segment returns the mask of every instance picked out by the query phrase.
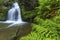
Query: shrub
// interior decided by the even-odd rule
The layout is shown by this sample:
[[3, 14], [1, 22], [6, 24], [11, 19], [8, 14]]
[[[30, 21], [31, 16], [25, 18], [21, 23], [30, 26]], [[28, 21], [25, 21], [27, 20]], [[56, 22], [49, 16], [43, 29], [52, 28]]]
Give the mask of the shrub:
[[32, 26], [32, 32], [27, 36], [21, 38], [20, 40], [49, 40], [47, 39], [52, 40], [60, 40], [59, 37], [60, 37], [57, 33], [57, 32], [56, 28], [55, 30], [53, 30], [54, 28], [49, 29], [51, 28], [44, 28], [43, 26], [35, 25], [37, 24], [32, 24], [33, 28]]
[[[33, 17], [35, 14], [34, 20], [33, 18], [34, 23], [30, 25], [32, 25], [32, 30], [30, 34], [26, 36], [21, 38], [20, 40], [60, 40], [59, 36], [60, 38], [60, 8], [59, 10], [60, 6], [60, 1], [58, 0], [38, 0], [40, 5], [39, 6], [35, 8], [36, 14], [35, 11]], [[31, 12], [33, 15], [32, 11]], [[30, 15], [30, 17], [31, 17], [31, 16]], [[28, 18], [28, 17], [27, 16], [27, 18]]]

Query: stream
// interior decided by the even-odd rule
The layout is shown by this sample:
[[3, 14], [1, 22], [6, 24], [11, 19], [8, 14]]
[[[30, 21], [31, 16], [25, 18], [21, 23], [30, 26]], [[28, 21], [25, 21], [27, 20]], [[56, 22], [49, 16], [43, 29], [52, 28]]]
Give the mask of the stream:
[[0, 40], [18, 40], [22, 37], [29, 34], [31, 32], [32, 28], [30, 23], [23, 25], [19, 25], [18, 27], [18, 25], [11, 27], [7, 28], [9, 24], [10, 25], [11, 24], [1, 23], [0, 24]]

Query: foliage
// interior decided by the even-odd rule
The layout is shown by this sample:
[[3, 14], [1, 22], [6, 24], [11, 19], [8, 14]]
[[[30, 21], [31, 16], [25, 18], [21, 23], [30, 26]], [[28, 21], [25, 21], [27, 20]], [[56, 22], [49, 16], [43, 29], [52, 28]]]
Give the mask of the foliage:
[[22, 14], [23, 18], [22, 16], [23, 20], [31, 19], [35, 16], [37, 11], [35, 10], [29, 11], [25, 11], [27, 10], [22, 9]]
[[0, 6], [0, 20], [6, 20], [7, 14], [7, 12], [8, 8], [4, 6]]
[[39, 5], [38, 0], [19, 0], [19, 2], [21, 5], [22, 6], [23, 6], [25, 10], [30, 11], [28, 10], [32, 10]]
[[[34, 22], [30, 25], [32, 25], [32, 29], [31, 33], [26, 36], [23, 37], [19, 40], [60, 40], [60, 0], [37, 0], [37, 3], [40, 5], [36, 6], [36, 2], [34, 1], [31, 2], [31, 0], [28, 1], [29, 0], [25, 0], [25, 3], [24, 1], [25, 4], [21, 4], [23, 5], [20, 4], [23, 0], [18, 0], [20, 3], [19, 3], [21, 6], [20, 5], [21, 9], [22, 15], [23, 20], [33, 21]], [[3, 6], [2, 8], [0, 5], [0, 19], [2, 19], [2, 21], [5, 17], [8, 7]], [[0, 1], [0, 3], [4, 2], [2, 1], [4, 0]], [[26, 5], [28, 4], [31, 4], [28, 6]], [[12, 1], [14, 0], [10, 0]], [[30, 1], [30, 2], [29, 3], [29, 1]], [[33, 3], [33, 4], [32, 5], [32, 3]], [[30, 8], [31, 8], [31, 9], [30, 10]], [[26, 11], [26, 9], [27, 9], [27, 10]], [[27, 4], [26, 3], [27, 2]]]
[[3, 1], [5, 0], [0, 0], [0, 4], [4, 4], [2, 3], [9, 1], [7, 0]]
[[[21, 38], [20, 40], [60, 40], [59, 36], [60, 38], [60, 1], [58, 0], [38, 0], [38, 1], [40, 5], [39, 6], [35, 8], [35, 10], [34, 15], [33, 15], [32, 10], [31, 12], [27, 11], [25, 11], [31, 13], [32, 13], [33, 16], [32, 17], [34, 16], [35, 14], [35, 17], [33, 19], [34, 23], [30, 25], [32, 25], [32, 30], [30, 34]], [[28, 19], [29, 18], [31, 17], [31, 16], [30, 17], [27, 15], [26, 15]], [[30, 16], [31, 14], [29, 14]], [[26, 14], [28, 13], [25, 13]], [[24, 14], [24, 13], [23, 13], [23, 14]]]
[[[44, 19], [40, 20], [39, 18], [37, 18], [38, 21], [37, 22], [38, 22], [38, 24], [35, 23], [35, 24], [34, 23], [32, 24], [32, 30], [30, 34], [24, 37], [21, 38], [20, 40], [60, 40], [59, 36], [60, 37], [60, 31], [59, 30], [60, 30], [60, 24], [57, 24], [57, 22], [53, 21], [54, 20], [46, 19], [46, 20], [43, 20]], [[42, 24], [39, 23], [41, 22]], [[56, 19], [56, 17], [55, 18]], [[39, 19], [39, 20], [38, 19]], [[43, 20], [43, 21], [42, 20]], [[39, 22], [38, 21], [39, 21]], [[42, 21], [42, 22], [41, 21]], [[59, 22], [58, 23], [59, 23]]]
[[[25, 20], [29, 18], [30, 19], [31, 18], [32, 19], [31, 17], [35, 17], [33, 19], [34, 20], [34, 19], [37, 15], [41, 17], [39, 18], [48, 19], [52, 18], [59, 14], [59, 5], [60, 7], [59, 3], [60, 1], [58, 0], [44, 0], [46, 1], [42, 0], [38, 0], [39, 6], [36, 7], [32, 10], [27, 11], [23, 8], [25, 7], [22, 7], [22, 11], [23, 19], [25, 19]], [[25, 10], [25, 11], [24, 12], [24, 10]], [[34, 16], [32, 16], [32, 15], [33, 15]], [[27, 16], [27, 17], [26, 18], [26, 16]]]
[[[32, 26], [32, 32], [27, 36], [21, 38], [20, 40], [49, 40], [47, 39], [52, 40], [60, 40], [60, 38], [58, 37], [60, 37], [58, 33], [57, 32], [57, 28], [54, 27], [56, 26], [52, 26], [54, 28], [51, 28], [51, 26], [49, 28], [47, 26], [45, 27], [39, 25], [33, 24], [32, 23], [33, 28]], [[49, 24], [51, 25], [52, 25], [53, 24]]]

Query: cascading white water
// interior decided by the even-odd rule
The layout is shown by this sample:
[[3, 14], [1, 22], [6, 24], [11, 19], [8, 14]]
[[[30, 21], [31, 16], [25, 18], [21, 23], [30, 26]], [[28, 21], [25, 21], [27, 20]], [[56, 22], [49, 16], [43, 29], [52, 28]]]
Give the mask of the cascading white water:
[[8, 20], [5, 22], [9, 22], [7, 23], [12, 22], [10, 23], [15, 22], [17, 21], [22, 22], [21, 13], [20, 8], [17, 2], [15, 3], [14, 3], [12, 8], [8, 11]]
[[27, 22], [23, 22], [21, 16], [21, 11], [19, 6], [17, 2], [15, 2], [15, 4], [14, 2], [12, 7], [8, 12], [8, 17], [7, 21], [4, 22], [7, 23], [14, 23], [10, 25], [9, 26], [9, 27], [15, 25], [15, 24], [19, 24], [23, 23], [22, 24]]

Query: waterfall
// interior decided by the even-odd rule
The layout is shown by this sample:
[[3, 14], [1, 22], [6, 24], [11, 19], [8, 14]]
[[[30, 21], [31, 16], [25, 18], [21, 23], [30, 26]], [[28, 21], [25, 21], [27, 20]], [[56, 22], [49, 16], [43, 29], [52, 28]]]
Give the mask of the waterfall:
[[19, 6], [17, 2], [15, 4], [14, 2], [12, 7], [8, 12], [8, 18], [6, 22], [16, 22], [17, 21], [22, 22], [21, 13], [20, 7]]
[[9, 27], [17, 24], [22, 24], [27, 22], [22, 21], [21, 15], [21, 11], [19, 6], [17, 2], [16, 2], [14, 3], [13, 3], [12, 7], [9, 11], [8, 9], [8, 14], [7, 18], [8, 16], [7, 21], [3, 22], [6, 23], [14, 23], [10, 25], [9, 26]]

